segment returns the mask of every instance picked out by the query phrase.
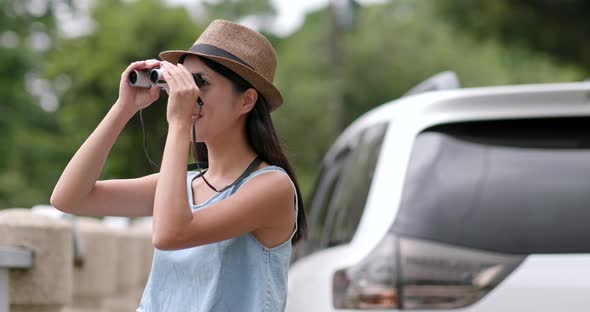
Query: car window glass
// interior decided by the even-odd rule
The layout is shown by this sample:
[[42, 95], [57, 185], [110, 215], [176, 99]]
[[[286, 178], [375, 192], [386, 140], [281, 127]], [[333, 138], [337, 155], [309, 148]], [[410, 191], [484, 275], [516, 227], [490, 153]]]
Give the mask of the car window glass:
[[330, 204], [330, 209], [323, 232], [322, 243], [322, 247], [330, 247], [350, 242], [355, 232], [361, 218], [369, 191], [386, 129], [386, 124], [381, 124], [367, 129], [361, 134], [361, 139], [359, 143], [352, 152], [340, 179], [338, 187]]
[[302, 242], [300, 246], [296, 249], [295, 258], [309, 254], [322, 248], [321, 243], [322, 234], [324, 228], [329, 206], [332, 199], [342, 171], [346, 164], [349, 158], [351, 150], [348, 145], [340, 150], [334, 160], [325, 163], [321, 170], [308, 205], [309, 213], [308, 221], [309, 227], [309, 236], [307, 240]]
[[590, 221], [590, 118], [549, 118], [547, 119], [484, 121], [442, 125], [428, 129], [417, 136], [410, 159], [398, 214], [393, 229], [398, 234], [460, 246], [505, 253], [523, 254], [540, 253], [589, 253]]

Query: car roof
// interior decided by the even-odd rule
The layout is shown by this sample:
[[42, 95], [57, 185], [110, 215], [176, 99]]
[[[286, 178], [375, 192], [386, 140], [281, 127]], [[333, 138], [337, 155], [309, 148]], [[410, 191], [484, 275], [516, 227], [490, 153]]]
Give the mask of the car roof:
[[351, 138], [364, 129], [373, 125], [390, 122], [407, 114], [422, 114], [426, 119], [431, 114], [444, 114], [450, 116], [467, 110], [493, 106], [496, 110], [510, 109], [510, 107], [502, 104], [514, 105], [516, 103], [521, 106], [550, 106], [563, 112], [567, 106], [577, 107], [585, 103], [590, 109], [590, 82], [583, 82], [510, 85], [452, 89], [453, 90], [432, 91], [404, 97], [390, 101], [372, 109], [361, 116], [348, 126], [336, 140], [329, 152], [325, 156], [324, 161], [329, 161], [335, 157], [335, 153], [342, 147], [351, 144]]

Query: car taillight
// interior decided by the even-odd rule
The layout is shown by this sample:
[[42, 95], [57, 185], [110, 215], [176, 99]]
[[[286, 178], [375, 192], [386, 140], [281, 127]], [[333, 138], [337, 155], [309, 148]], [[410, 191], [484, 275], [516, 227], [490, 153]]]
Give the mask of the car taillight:
[[405, 238], [398, 238], [390, 232], [365, 259], [356, 265], [337, 271], [333, 278], [333, 303], [335, 308], [342, 309], [444, 309], [465, 307], [476, 302], [496, 286], [522, 262], [524, 256], [507, 255], [446, 245], [434, 242]]
[[352, 267], [340, 270], [335, 273], [333, 281], [333, 299], [334, 307], [344, 309], [370, 309], [399, 308], [399, 290], [396, 286], [397, 279], [396, 252], [396, 238], [392, 235], [388, 233], [384, 238], [370, 254], [358, 264]]

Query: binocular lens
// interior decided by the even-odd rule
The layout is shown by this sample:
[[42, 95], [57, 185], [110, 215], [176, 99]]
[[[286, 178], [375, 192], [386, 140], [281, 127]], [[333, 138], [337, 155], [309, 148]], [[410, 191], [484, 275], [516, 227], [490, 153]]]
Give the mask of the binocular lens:
[[149, 72], [149, 76], [151, 83], [155, 84], [159, 82], [160, 81], [161, 73], [159, 68], [154, 68], [156, 69], [151, 69]]
[[137, 83], [138, 77], [137, 73], [136, 71], [132, 71], [129, 75], [128, 79], [131, 84], [131, 85], [135, 85]]
[[149, 80], [148, 74], [146, 71], [134, 70], [129, 73], [128, 78], [128, 83], [132, 86], [136, 87], [149, 88], [151, 87], [151, 83]]

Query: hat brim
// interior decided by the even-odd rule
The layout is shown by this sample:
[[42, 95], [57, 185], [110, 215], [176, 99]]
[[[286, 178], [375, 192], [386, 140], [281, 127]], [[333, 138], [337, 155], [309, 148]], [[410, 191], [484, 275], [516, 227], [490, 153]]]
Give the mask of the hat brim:
[[269, 81], [257, 73], [257, 72], [245, 65], [230, 59], [214, 55], [191, 51], [179, 50], [170, 50], [159, 53], [159, 57], [163, 60], [176, 64], [181, 56], [187, 54], [205, 57], [214, 61], [226, 67], [234, 72], [247, 81], [262, 95], [269, 106], [269, 111], [273, 111], [283, 103], [283, 99], [278, 89]]

